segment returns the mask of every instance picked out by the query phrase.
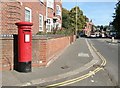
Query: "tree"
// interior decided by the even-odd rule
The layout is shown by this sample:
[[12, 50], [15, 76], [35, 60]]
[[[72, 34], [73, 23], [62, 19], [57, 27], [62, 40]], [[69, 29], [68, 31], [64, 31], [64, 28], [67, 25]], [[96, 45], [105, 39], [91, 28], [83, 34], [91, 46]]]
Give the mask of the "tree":
[[87, 17], [83, 15], [83, 11], [79, 9], [81, 8], [77, 7], [79, 6], [75, 7], [70, 10], [70, 15], [69, 13], [73, 27], [75, 28], [76, 24], [76, 7], [77, 9], [77, 29], [80, 30], [84, 28], [86, 24], [86, 21], [89, 19]]
[[101, 32], [102, 31], [104, 27], [103, 26], [102, 24], [100, 27]]
[[120, 37], [120, 1], [118, 1], [118, 3], [116, 5], [115, 14], [113, 22], [113, 25], [115, 29], [117, 32], [119, 39]]
[[63, 28], [67, 28], [67, 30], [70, 26], [70, 20], [69, 11], [67, 9], [63, 8], [62, 11], [62, 22], [63, 20], [62, 24]]
[[[62, 27], [67, 30], [69, 31], [70, 30], [74, 31], [75, 34], [75, 31], [80, 32], [82, 28], [83, 29], [85, 27], [86, 23], [88, 20], [88, 18], [87, 17], [83, 15], [83, 11], [79, 9], [81, 8], [78, 7], [75, 7], [70, 10], [70, 11], [64, 8], [62, 8]], [[75, 30], [76, 28], [76, 9], [77, 8], [77, 29], [79, 30]]]

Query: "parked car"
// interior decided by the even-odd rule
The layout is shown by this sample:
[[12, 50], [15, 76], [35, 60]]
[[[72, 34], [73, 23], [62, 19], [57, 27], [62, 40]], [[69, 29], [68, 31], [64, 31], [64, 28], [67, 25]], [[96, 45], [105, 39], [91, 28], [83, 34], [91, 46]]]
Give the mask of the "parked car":
[[86, 35], [82, 32], [79, 33], [80, 37], [84, 37]]
[[90, 37], [95, 38], [96, 36], [94, 33], [90, 35]]
[[106, 37], [104, 33], [102, 33], [102, 38], [105, 38]]
[[112, 38], [110, 37], [115, 37], [116, 38], [117, 37], [117, 33], [115, 32], [110, 32], [110, 36], [108, 37]]
[[96, 34], [96, 37], [99, 38], [100, 36], [100, 34]]

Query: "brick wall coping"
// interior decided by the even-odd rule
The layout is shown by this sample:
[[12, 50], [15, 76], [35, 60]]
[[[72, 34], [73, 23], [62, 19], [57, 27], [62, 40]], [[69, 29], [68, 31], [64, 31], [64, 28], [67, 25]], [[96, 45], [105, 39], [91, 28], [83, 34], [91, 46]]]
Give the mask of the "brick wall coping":
[[13, 35], [5, 34], [1, 35], [3, 34], [0, 35], [0, 40], [9, 40], [13, 39]]
[[35, 40], [47, 40], [47, 37], [42, 35], [32, 35], [32, 39]]
[[[32, 35], [32, 39], [35, 40], [43, 40], [54, 39], [63, 37], [67, 37], [68, 36], [60, 35]], [[12, 39], [14, 38], [14, 35], [8, 34], [0, 34], [0, 40], [2, 40], [9, 39], [7, 40]]]
[[47, 34], [49, 35], [45, 34], [47, 35], [32, 35], [32, 39], [36, 40], [37, 39], [45, 40], [58, 38], [65, 37], [67, 36], [61, 35], [55, 35]]

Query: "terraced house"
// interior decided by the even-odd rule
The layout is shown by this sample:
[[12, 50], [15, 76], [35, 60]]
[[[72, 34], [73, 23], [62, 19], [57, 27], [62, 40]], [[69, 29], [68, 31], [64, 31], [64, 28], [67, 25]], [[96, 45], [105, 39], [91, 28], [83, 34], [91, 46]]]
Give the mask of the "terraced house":
[[0, 24], [1, 28], [0, 30], [2, 34], [17, 34], [17, 30], [18, 31], [16, 26], [15, 23], [21, 21], [25, 21], [32, 22], [33, 24], [33, 28], [32, 26], [33, 32], [31, 33], [35, 34], [39, 32], [50, 32], [57, 29], [61, 29], [62, 23], [62, 0], [33, 0], [29, 1], [25, 0], [27, 1], [21, 0], [3, 0], [1, 3], [1, 20]]

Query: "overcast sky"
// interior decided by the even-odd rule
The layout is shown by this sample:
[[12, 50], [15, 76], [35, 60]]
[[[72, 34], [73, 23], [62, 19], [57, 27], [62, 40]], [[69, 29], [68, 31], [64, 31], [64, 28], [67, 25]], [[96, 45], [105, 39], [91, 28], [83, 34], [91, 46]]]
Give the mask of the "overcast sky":
[[[100, 0], [96, 0], [98, 2], [95, 2], [95, 0], [84, 0], [85, 1], [81, 0], [80, 1], [78, 0], [76, 4], [75, 0], [70, 0], [66, 1], [68, 0], [63, 0], [63, 4], [62, 4], [64, 8], [68, 9], [69, 10], [75, 6], [77, 5], [77, 7], [78, 5], [83, 12], [85, 16], [86, 15], [89, 19], [93, 19], [92, 20], [95, 25], [108, 25], [110, 21], [111, 22], [113, 19], [113, 17], [112, 17], [115, 10], [114, 7], [115, 9], [115, 4], [118, 2], [114, 0], [104, 0], [105, 2], [102, 1], [102, 0], [98, 1]], [[88, 1], [90, 2], [87, 2]]]

